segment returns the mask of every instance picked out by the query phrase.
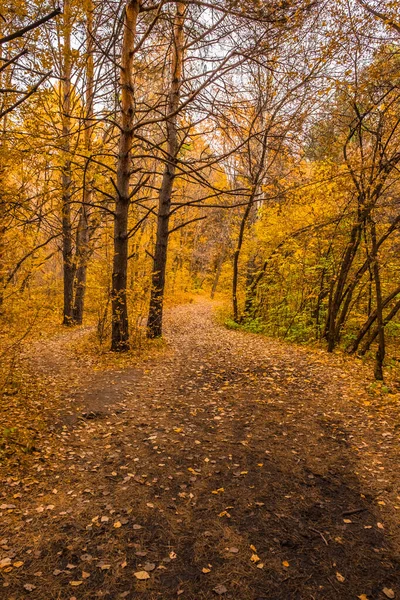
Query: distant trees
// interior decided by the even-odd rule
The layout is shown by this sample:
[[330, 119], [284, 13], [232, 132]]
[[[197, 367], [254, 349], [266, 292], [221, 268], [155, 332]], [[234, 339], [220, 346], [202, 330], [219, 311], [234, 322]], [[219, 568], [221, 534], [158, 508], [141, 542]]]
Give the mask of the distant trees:
[[145, 333], [150, 339], [162, 336], [164, 297], [194, 288], [229, 295], [235, 324], [295, 340], [317, 339], [331, 351], [344, 346], [349, 353], [375, 352], [377, 378], [382, 378], [386, 355], [391, 354], [400, 312], [397, 263], [398, 241], [399, 92], [396, 3], [366, 2], [323, 4], [314, 1], [250, 2], [243, 8], [236, 2], [165, 0], [83, 1], [65, 0], [59, 10], [43, 4], [41, 15], [36, 2], [20, 3], [12, 13], [4, 2], [0, 32], [0, 172], [2, 179], [0, 214], [0, 304], [5, 315], [18, 319], [19, 306], [43, 306], [62, 314], [63, 324], [70, 326], [96, 320], [101, 339], [111, 339], [112, 351], [126, 351]]
[[[13, 113], [20, 113], [28, 101], [51, 75], [51, 71], [40, 72], [36, 67], [31, 38], [39, 28], [58, 16], [61, 11], [59, 7], [47, 13], [39, 17], [31, 15], [23, 20], [19, 18], [18, 11], [14, 12], [14, 19], [10, 19], [7, 14], [1, 14], [0, 33], [0, 173], [1, 185], [0, 210], [0, 313], [2, 309], [6, 289], [21, 266], [31, 255], [35, 250], [28, 250], [15, 262], [8, 266], [7, 261], [7, 249], [6, 236], [12, 222], [12, 217], [15, 207], [15, 199], [10, 185], [11, 157], [12, 141], [9, 130], [9, 120]], [[27, 88], [26, 81], [31, 79], [32, 73], [34, 78]]]
[[[321, 313], [326, 317], [322, 335], [326, 338], [328, 351], [333, 351], [345, 336], [349, 352], [357, 352], [363, 339], [367, 339], [361, 353], [377, 339], [375, 375], [377, 379], [383, 379], [383, 364], [386, 351], [385, 330], [398, 311], [398, 287], [393, 262], [398, 241], [400, 220], [397, 193], [399, 182], [397, 167], [399, 163], [400, 88], [397, 73], [397, 56], [388, 46], [376, 54], [373, 63], [357, 72], [353, 82], [339, 88], [331, 107], [329, 122], [334, 125], [336, 134], [332, 141], [333, 146], [325, 147], [325, 152], [332, 152], [311, 165], [303, 164], [305, 172], [315, 169], [318, 164], [326, 163], [323, 169], [319, 166], [309, 181], [302, 183], [309, 198], [305, 203], [303, 224], [307, 224], [307, 212], [311, 209], [322, 222], [314, 227], [311, 223], [293, 233], [287, 242], [278, 244], [283, 250], [302, 238], [304, 245], [304, 256], [299, 259], [298, 276], [303, 268], [303, 277], [307, 274], [309, 281], [302, 290], [301, 301], [287, 326], [288, 333], [300, 318], [304, 319], [302, 326], [304, 334], [315, 318], [318, 336]], [[338, 204], [314, 204], [321, 194], [338, 198]], [[257, 276], [257, 289], [265, 285], [266, 270], [262, 268], [261, 277]], [[365, 313], [365, 322], [357, 329], [355, 314], [359, 317]], [[256, 305], [255, 314], [263, 314], [262, 299]], [[315, 229], [325, 231], [323, 238], [315, 239]], [[298, 203], [298, 193], [294, 192], [293, 201]], [[325, 127], [320, 128], [325, 143]], [[288, 297], [282, 301], [282, 307], [288, 304]], [[342, 160], [337, 150], [342, 147]], [[394, 277], [394, 290], [389, 286]], [[327, 219], [324, 226], [322, 219]]]

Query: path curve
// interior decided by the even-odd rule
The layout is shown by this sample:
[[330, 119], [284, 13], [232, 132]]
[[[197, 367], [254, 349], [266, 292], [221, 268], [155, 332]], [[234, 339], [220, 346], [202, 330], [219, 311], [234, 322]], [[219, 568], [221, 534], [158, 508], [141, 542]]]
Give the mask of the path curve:
[[231, 600], [317, 600], [384, 599], [390, 590], [400, 599], [399, 526], [400, 502], [398, 436], [400, 422], [397, 408], [389, 411], [365, 391], [366, 371], [358, 364], [255, 335], [227, 330], [215, 322], [212, 303], [202, 300], [170, 310], [167, 316], [167, 350], [135, 367], [96, 371], [88, 360], [77, 361], [68, 347], [69, 332], [46, 348], [36, 346], [37, 359], [30, 360], [36, 371], [63, 400], [56, 414], [50, 390], [42, 397], [49, 416], [49, 438], [17, 477], [6, 478], [1, 501], [0, 561], [10, 559], [10, 569], [2, 572], [6, 600], [121, 598], [210, 600], [218, 596]]

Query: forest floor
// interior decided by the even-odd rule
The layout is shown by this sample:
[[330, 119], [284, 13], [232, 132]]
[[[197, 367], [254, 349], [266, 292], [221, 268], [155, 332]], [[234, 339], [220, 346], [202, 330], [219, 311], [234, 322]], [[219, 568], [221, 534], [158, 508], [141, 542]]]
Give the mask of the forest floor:
[[88, 331], [74, 330], [32, 345], [24, 360], [25, 374], [33, 373], [26, 383], [25, 401], [11, 389], [2, 404], [3, 418], [17, 414], [20, 427], [29, 422], [34, 439], [28, 452], [13, 446], [13, 431], [3, 445], [0, 496], [0, 597], [6, 600], [169, 599], [205, 600], [220, 597], [227, 600], [381, 600], [400, 597], [400, 405], [398, 393], [376, 394], [369, 370], [359, 362], [247, 333], [228, 330], [216, 322], [212, 303], [202, 300], [167, 311], [166, 345], [135, 365], [97, 362], [93, 356], [80, 354], [80, 340]]

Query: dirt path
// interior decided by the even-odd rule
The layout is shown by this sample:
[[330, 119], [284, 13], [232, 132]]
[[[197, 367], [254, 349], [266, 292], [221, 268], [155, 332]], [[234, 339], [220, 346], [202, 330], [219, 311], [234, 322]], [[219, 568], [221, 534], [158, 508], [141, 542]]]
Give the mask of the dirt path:
[[342, 366], [341, 359], [248, 334], [225, 330], [213, 321], [211, 304], [203, 301], [170, 311], [167, 332], [170, 349], [136, 367], [96, 372], [88, 359], [77, 360], [64, 337], [37, 347], [37, 358], [30, 361], [44, 385], [42, 395], [49, 426], [40, 448], [6, 479], [0, 491], [0, 572], [3, 580], [0, 597], [8, 600], [97, 599], [175, 599], [202, 600], [220, 597], [232, 600], [335, 600], [400, 598], [400, 506], [399, 405], [394, 397], [380, 398], [366, 394], [367, 372], [353, 362]]

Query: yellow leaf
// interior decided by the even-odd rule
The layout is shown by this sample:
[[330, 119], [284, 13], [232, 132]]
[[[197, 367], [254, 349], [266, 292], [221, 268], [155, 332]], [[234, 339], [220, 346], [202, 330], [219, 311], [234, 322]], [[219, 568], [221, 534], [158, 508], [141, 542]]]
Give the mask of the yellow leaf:
[[345, 581], [345, 577], [341, 574], [338, 572], [336, 572], [336, 578], [339, 582], [343, 583]]
[[84, 581], [70, 581], [69, 584], [74, 587], [80, 586], [83, 582]]
[[289, 562], [285, 560], [285, 561], [282, 562], [282, 564], [284, 567], [288, 567], [290, 566]]
[[150, 578], [150, 575], [145, 571], [138, 571], [140, 572], [135, 572], [134, 575], [138, 580], [146, 580]]
[[119, 528], [123, 525], [122, 524], [120, 521], [116, 521], [118, 522], [115, 522], [113, 526], [115, 527], [113, 528]]
[[259, 562], [260, 560], [259, 556], [256, 554], [252, 554], [251, 559], [252, 562], [255, 563]]
[[207, 568], [202, 568], [202, 573], [207, 574], [205, 573], [210, 573], [211, 571], [211, 569]]

